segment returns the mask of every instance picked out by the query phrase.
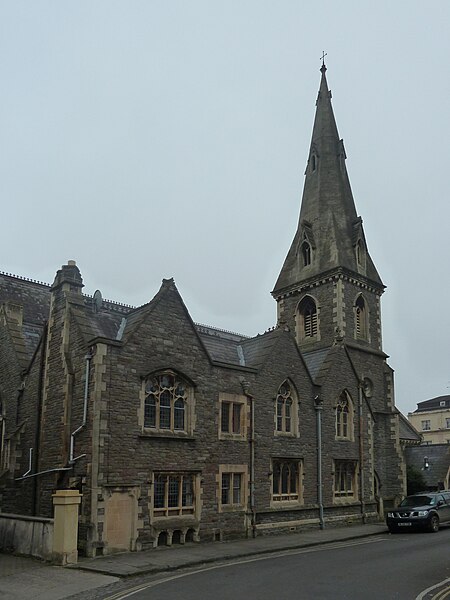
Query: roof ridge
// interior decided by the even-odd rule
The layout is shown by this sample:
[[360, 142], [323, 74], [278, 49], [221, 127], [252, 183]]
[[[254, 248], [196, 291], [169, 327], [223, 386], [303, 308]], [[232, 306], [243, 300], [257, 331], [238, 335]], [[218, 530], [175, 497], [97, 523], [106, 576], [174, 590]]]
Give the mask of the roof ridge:
[[51, 288], [51, 284], [30, 278], [3, 271], [0, 270], [0, 275], [1, 275], [13, 278], [18, 280], [23, 281], [29, 282]]

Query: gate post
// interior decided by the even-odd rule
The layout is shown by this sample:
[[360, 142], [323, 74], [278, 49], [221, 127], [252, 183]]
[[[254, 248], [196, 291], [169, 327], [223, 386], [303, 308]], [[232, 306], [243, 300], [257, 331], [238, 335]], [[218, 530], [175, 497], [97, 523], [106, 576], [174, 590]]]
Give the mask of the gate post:
[[53, 557], [53, 562], [60, 565], [65, 565], [77, 562], [78, 554], [77, 550], [78, 530], [78, 508], [80, 504], [82, 496], [77, 490], [58, 490], [52, 495], [54, 508]]

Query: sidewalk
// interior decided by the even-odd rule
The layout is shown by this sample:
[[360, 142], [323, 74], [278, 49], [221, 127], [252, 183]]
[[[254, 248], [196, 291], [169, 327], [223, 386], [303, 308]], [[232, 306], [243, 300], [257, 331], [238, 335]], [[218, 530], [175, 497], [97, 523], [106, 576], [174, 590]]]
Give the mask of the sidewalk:
[[387, 533], [386, 525], [378, 523], [308, 531], [292, 534], [261, 537], [228, 542], [220, 542], [164, 547], [136, 553], [123, 553], [110, 556], [91, 558], [80, 558], [78, 564], [70, 567], [56, 567], [28, 558], [0, 554], [0, 597], [4, 600], [16, 600], [31, 597], [35, 600], [56, 600], [110, 584], [121, 578], [167, 571], [233, 559], [237, 559], [279, 551], [297, 549], [367, 537], [374, 535]]

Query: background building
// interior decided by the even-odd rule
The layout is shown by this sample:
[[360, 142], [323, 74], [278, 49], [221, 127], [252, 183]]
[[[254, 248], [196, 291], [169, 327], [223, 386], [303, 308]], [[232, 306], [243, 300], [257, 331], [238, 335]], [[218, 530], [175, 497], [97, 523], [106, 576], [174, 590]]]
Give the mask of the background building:
[[408, 418], [413, 425], [421, 434], [423, 438], [423, 444], [446, 444], [450, 443], [450, 396], [447, 395], [438, 397], [418, 403], [417, 408], [414, 412], [408, 413]]

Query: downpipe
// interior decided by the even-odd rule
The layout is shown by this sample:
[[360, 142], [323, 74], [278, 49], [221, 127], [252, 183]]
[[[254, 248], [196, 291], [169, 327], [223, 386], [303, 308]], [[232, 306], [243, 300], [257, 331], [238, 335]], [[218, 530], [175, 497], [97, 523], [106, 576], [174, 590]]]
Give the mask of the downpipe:
[[87, 412], [89, 392], [89, 384], [90, 366], [90, 362], [93, 356], [90, 351], [85, 357], [86, 362], [85, 373], [84, 399], [83, 412], [83, 420], [80, 426], [75, 430], [71, 433], [70, 442], [70, 447], [69, 464], [72, 465], [77, 461], [87, 455], [85, 453], [78, 456], [74, 457], [74, 439], [77, 434], [85, 428], [87, 420]]
[[321, 419], [323, 408], [323, 404], [318, 394], [314, 398], [314, 405], [316, 412], [317, 445], [317, 484], [318, 494], [319, 516], [319, 525], [321, 530], [325, 529], [323, 498], [323, 487], [322, 464], [322, 426]]
[[359, 384], [359, 438], [360, 470], [360, 505], [361, 507], [362, 521], [365, 525], [367, 521], [364, 498], [365, 496], [364, 464], [364, 451], [363, 428], [363, 385], [361, 381]]

